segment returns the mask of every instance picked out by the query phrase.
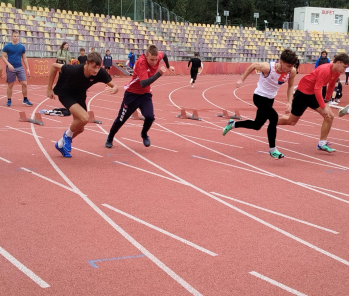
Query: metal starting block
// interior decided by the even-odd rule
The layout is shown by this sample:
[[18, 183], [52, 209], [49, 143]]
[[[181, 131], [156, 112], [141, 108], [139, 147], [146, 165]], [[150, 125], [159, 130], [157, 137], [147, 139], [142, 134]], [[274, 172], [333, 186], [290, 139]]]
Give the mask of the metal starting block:
[[28, 122], [40, 125], [44, 125], [44, 122], [43, 124], [42, 118], [40, 113], [35, 113], [35, 119], [27, 118], [26, 114], [23, 110], [22, 112], [19, 112], [20, 118], [19, 120], [23, 122]]
[[177, 118], [188, 119], [197, 120], [201, 121], [201, 118], [199, 118], [198, 111], [194, 109], [193, 110], [193, 114], [191, 115], [187, 115], [185, 109], [182, 108], [180, 114], [176, 115]]
[[241, 116], [240, 115], [239, 111], [235, 111], [235, 114], [233, 115], [229, 115], [227, 111], [228, 110], [222, 110], [223, 114], [216, 114], [217, 117], [222, 117], [228, 119], [233, 119], [242, 120]]
[[102, 123], [102, 121], [96, 120], [94, 114], [94, 112], [92, 111], [88, 111], [89, 119], [89, 123], [103, 124]]

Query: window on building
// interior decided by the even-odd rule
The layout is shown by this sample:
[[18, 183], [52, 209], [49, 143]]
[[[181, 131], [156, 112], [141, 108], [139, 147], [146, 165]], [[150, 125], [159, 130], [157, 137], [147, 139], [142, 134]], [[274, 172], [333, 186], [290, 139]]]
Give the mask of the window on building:
[[311, 23], [314, 24], [319, 24], [319, 13], [312, 13], [311, 16]]
[[335, 24], [338, 25], [342, 25], [343, 23], [343, 15], [335, 15]]

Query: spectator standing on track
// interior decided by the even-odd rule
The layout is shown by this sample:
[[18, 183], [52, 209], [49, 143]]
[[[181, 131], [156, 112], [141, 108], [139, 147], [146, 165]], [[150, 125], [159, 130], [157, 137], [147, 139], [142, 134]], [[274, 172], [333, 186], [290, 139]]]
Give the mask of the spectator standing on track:
[[27, 80], [25, 71], [22, 64], [22, 60], [27, 71], [27, 75], [30, 76], [30, 72], [25, 52], [25, 48], [19, 41], [19, 34], [17, 30], [13, 30], [11, 36], [12, 42], [5, 45], [2, 51], [2, 59], [6, 66], [6, 73], [7, 77], [6, 81], [8, 85], [7, 86], [7, 94], [8, 100], [6, 104], [7, 106], [11, 106], [12, 100], [11, 101], [13, 90], [14, 83], [16, 80], [16, 76], [22, 87], [23, 103], [29, 106], [34, 105], [27, 99]]
[[[112, 94], [118, 93], [118, 87], [113, 83], [109, 74], [101, 67], [102, 61], [100, 54], [95, 52], [88, 54], [86, 64], [74, 65], [64, 65], [55, 63], [51, 66], [49, 74], [47, 92], [47, 97], [55, 100], [55, 95], [58, 95], [59, 100], [66, 109], [68, 109], [73, 116], [73, 122], [68, 129], [68, 130], [63, 133], [63, 137], [57, 142], [55, 144], [55, 148], [65, 157], [71, 157], [71, 140], [84, 131], [84, 127], [89, 121], [89, 116], [87, 112], [86, 101], [86, 92], [89, 87], [99, 82], [105, 83], [110, 88], [106, 89]], [[58, 71], [60, 74], [56, 85], [53, 90], [53, 83]]]
[[87, 60], [87, 56], [85, 54], [85, 50], [84, 48], [80, 48], [80, 56], [78, 58], [79, 64], [85, 64]]
[[109, 74], [110, 69], [112, 65], [112, 56], [110, 54], [110, 50], [107, 50], [103, 60], [103, 65], [108, 74]]
[[347, 68], [346, 68], [345, 72], [346, 78], [345, 85], [348, 85], [349, 69], [349, 67]]
[[[329, 63], [331, 62], [329, 58], [327, 56], [328, 54], [326, 50], [323, 50], [321, 53], [320, 57], [317, 60], [315, 66], [315, 70], [318, 66]], [[327, 90], [327, 86], [325, 84], [322, 89], [322, 94], [323, 98], [325, 98]]]
[[67, 42], [65, 40], [60, 47], [60, 48], [57, 52], [57, 58], [56, 63], [61, 64], [70, 64], [71, 56], [71, 55], [68, 49], [69, 46]]
[[130, 66], [133, 70], [135, 63], [135, 54], [133, 53], [133, 49], [131, 49], [130, 53], [128, 54], [129, 64], [129, 68]]
[[[292, 110], [290, 114], [279, 118], [278, 125], [295, 125], [298, 121], [306, 109], [309, 107], [318, 112], [324, 119], [321, 129], [320, 140], [317, 147], [320, 150], [328, 152], [334, 152], [337, 150], [328, 147], [327, 137], [330, 131], [334, 117], [334, 115], [331, 109], [327, 104], [330, 100], [334, 90], [336, 82], [339, 77], [349, 65], [349, 56], [344, 53], [339, 53], [335, 58], [333, 62], [314, 69], [311, 73], [303, 77], [298, 84], [297, 90], [294, 94], [292, 104]], [[322, 87], [328, 84], [327, 92], [324, 101], [321, 91]]]
[[[192, 66], [190, 70], [191, 78], [190, 83], [193, 88], [198, 74], [199, 72], [199, 75], [203, 68], [203, 65], [199, 57], [199, 53], [197, 52], [194, 53], [194, 58], [191, 58], [188, 63], [188, 70], [190, 66], [191, 63], [192, 65]], [[200, 67], [201, 69], [200, 73], [199, 71], [198, 73]]]
[[340, 99], [342, 96], [342, 85], [340, 81], [340, 78], [338, 78], [336, 82], [335, 87], [333, 93], [331, 97], [331, 100], [330, 105], [338, 105], [339, 101], [340, 103]]
[[170, 66], [168, 60], [167, 55], [157, 49], [156, 45], [150, 45], [147, 50], [147, 52], [140, 57], [134, 69], [132, 80], [124, 86], [125, 92], [118, 115], [111, 128], [104, 147], [112, 148], [114, 136], [131, 115], [140, 107], [141, 112], [145, 119], [141, 133], [141, 138], [142, 136], [144, 146], [148, 147], [151, 143], [147, 133], [151, 127], [152, 124], [155, 119], [153, 106], [151, 89], [150, 85], [163, 75], [166, 71], [165, 67], [159, 67], [160, 61], [163, 60], [171, 73], [174, 73], [174, 67]]
[[287, 95], [289, 103], [286, 106], [287, 110], [290, 110], [290, 103], [292, 99], [294, 79], [296, 72], [294, 66], [297, 61], [297, 55], [293, 51], [286, 49], [281, 54], [279, 62], [272, 62], [254, 63], [247, 68], [241, 79], [237, 81], [237, 88], [242, 86], [243, 83], [249, 74], [256, 70], [260, 71], [260, 76], [253, 97], [253, 101], [257, 109], [256, 117], [254, 121], [250, 120], [240, 121], [229, 120], [228, 125], [223, 130], [223, 135], [224, 135], [233, 128], [245, 128], [249, 129], [260, 130], [267, 120], [269, 120], [269, 125], [267, 130], [269, 145], [269, 154], [276, 159], [284, 158], [283, 154], [279, 152], [275, 145], [276, 136], [277, 130], [278, 114], [273, 107], [274, 99], [281, 85], [288, 81]]

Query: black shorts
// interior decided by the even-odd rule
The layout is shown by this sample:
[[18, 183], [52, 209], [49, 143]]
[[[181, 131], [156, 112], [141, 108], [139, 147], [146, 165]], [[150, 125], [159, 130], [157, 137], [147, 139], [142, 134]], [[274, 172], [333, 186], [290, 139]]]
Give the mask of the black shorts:
[[86, 98], [77, 98], [73, 96], [69, 95], [64, 95], [66, 96], [58, 96], [59, 100], [65, 108], [69, 110], [71, 106], [75, 104], [79, 104], [81, 107], [87, 111], [86, 100]]
[[106, 70], [110, 70], [111, 67], [105, 67]]
[[315, 95], [316, 94], [308, 95], [303, 93], [298, 90], [296, 90], [293, 97], [291, 114], [298, 117], [302, 116], [305, 110], [309, 107], [315, 110], [316, 109], [320, 107]]

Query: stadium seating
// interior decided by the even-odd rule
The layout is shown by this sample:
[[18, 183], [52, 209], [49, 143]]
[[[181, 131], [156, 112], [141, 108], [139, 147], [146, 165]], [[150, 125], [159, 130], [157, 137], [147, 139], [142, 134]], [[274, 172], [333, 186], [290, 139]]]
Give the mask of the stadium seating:
[[28, 57], [56, 57], [56, 53], [63, 41], [68, 41], [70, 51], [75, 58], [79, 55], [79, 47], [84, 47], [88, 53], [94, 46], [102, 55], [109, 48], [114, 59], [126, 59], [130, 49], [134, 47], [135, 55], [143, 54], [149, 44], [155, 44], [171, 58], [178, 60], [186, 60], [197, 50], [203, 60], [209, 60], [235, 62], [252, 62], [278, 59], [281, 51], [286, 47], [296, 51], [301, 60], [305, 62], [314, 62], [322, 50], [327, 50], [331, 59], [336, 52], [349, 52], [349, 39], [347, 34], [341, 33], [329, 33], [279, 29], [268, 29], [260, 31], [250, 27], [241, 27], [204, 24], [178, 23], [166, 21], [146, 20], [142, 22], [134, 22], [128, 17], [108, 16], [84, 12], [57, 10], [33, 6], [27, 6], [25, 10], [13, 8], [11, 4], [0, 3], [0, 11], [1, 41], [3, 45], [10, 40], [11, 31], [16, 28], [20, 33], [20, 42], [26, 46]]

